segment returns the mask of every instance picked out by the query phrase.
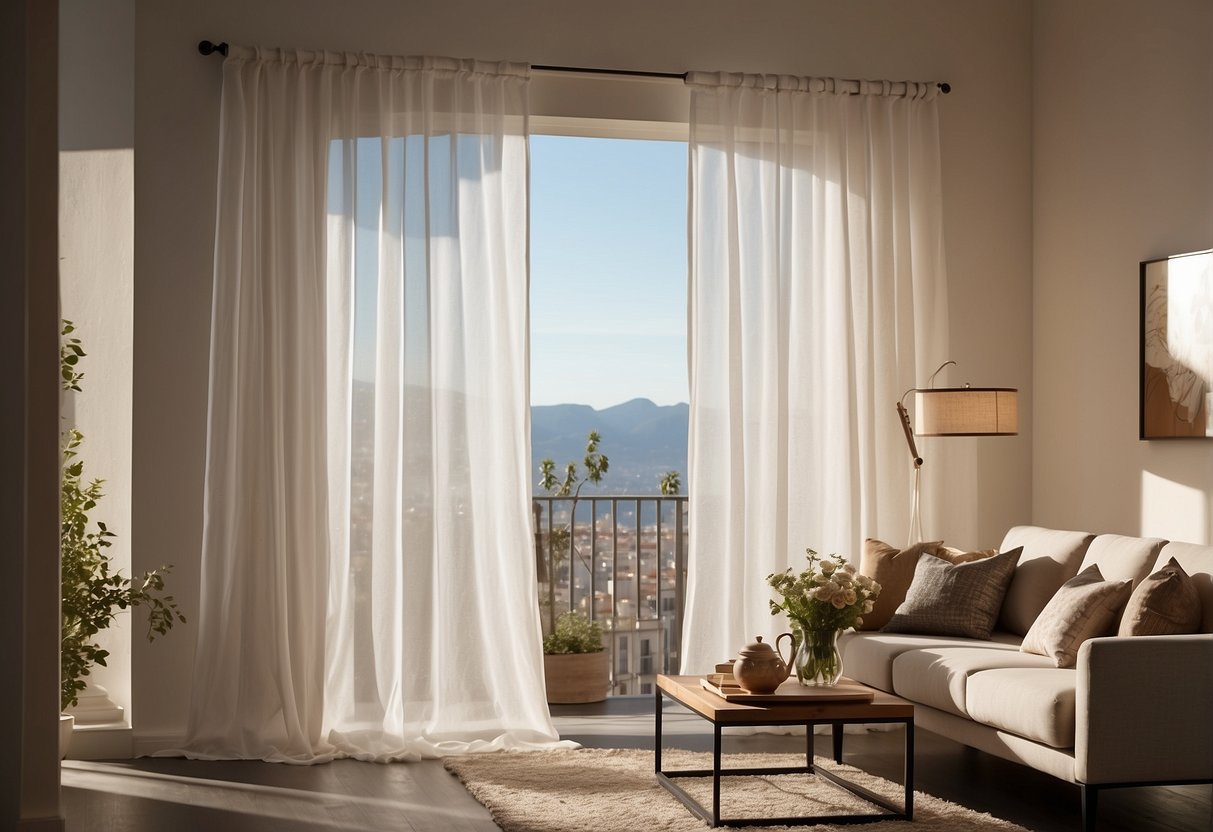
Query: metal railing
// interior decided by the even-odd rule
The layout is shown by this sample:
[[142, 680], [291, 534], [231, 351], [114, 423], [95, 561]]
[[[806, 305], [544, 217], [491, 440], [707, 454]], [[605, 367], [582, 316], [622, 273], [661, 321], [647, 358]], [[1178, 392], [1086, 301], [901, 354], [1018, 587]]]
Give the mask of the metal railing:
[[539, 600], [545, 632], [550, 632], [555, 619], [565, 611], [579, 612], [602, 625], [609, 655], [612, 695], [651, 694], [657, 673], [679, 673], [688, 545], [688, 505], [686, 496], [593, 495], [575, 499], [543, 496], [533, 497], [536, 563], [539, 580]]

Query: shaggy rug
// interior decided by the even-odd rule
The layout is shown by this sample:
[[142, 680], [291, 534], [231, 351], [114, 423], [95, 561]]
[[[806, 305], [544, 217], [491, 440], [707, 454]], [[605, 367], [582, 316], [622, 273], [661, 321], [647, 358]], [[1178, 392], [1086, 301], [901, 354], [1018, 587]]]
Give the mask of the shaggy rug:
[[[652, 752], [635, 750], [582, 749], [545, 752], [495, 753], [446, 758], [443, 763], [490, 812], [504, 832], [563, 832], [592, 829], [596, 832], [635, 832], [639, 830], [664, 830], [668, 832], [700, 832], [708, 827], [655, 781]], [[823, 779], [806, 775], [730, 776], [721, 780], [722, 817], [791, 817], [880, 811]], [[823, 832], [912, 829], [916, 832], [1028, 832], [1021, 827], [916, 791], [912, 826], [894, 822], [798, 827]], [[845, 765], [840, 766], [817, 759], [846, 778], [900, 804], [904, 787]], [[725, 754], [724, 768], [801, 765], [803, 756], [783, 754]], [[663, 750], [664, 769], [710, 768], [710, 754]], [[711, 778], [681, 778], [675, 781], [707, 808], [711, 805]], [[767, 826], [751, 828], [769, 830], [797, 828]]]

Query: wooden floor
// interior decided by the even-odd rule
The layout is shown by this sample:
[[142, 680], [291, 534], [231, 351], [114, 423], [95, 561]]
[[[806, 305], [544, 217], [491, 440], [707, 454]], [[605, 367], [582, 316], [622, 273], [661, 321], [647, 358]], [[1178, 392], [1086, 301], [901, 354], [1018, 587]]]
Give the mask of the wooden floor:
[[[65, 761], [63, 769], [63, 799], [69, 832], [246, 832], [332, 832], [339, 829], [381, 832], [491, 832], [497, 828], [487, 813], [437, 761], [382, 765], [345, 760], [319, 766], [295, 766], [250, 762], [203, 762], [174, 759], [144, 759], [108, 762]], [[916, 735], [916, 789], [1012, 821], [1036, 832], [1071, 832], [1080, 828], [1079, 789], [1031, 769], [981, 753], [920, 729]], [[1100, 832], [1213, 832], [1210, 786], [1117, 789], [1100, 794]], [[653, 723], [651, 698], [614, 698], [605, 705], [553, 708], [554, 716], [562, 736], [592, 747], [652, 748]], [[847, 761], [882, 777], [900, 779], [902, 738], [897, 730], [846, 735]], [[668, 707], [663, 719], [668, 747], [708, 750], [712, 741], [705, 722]], [[728, 738], [725, 751], [801, 750], [803, 738], [756, 735]], [[820, 736], [817, 745], [819, 754], [828, 754], [828, 737]]]

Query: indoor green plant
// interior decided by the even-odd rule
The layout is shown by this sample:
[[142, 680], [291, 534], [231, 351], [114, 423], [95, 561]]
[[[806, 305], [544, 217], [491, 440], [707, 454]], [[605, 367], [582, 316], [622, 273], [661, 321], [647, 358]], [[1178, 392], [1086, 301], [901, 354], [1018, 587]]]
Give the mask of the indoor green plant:
[[557, 619], [552, 633], [543, 639], [545, 682], [548, 702], [554, 704], [575, 704], [601, 701], [605, 699], [609, 685], [609, 667], [603, 641], [603, 630], [599, 624], [576, 612], [566, 612]]
[[[107, 552], [115, 536], [102, 521], [91, 521], [89, 515], [103, 496], [102, 479], [84, 480], [84, 462], [78, 458], [84, 435], [73, 427], [63, 433], [61, 485], [61, 711], [75, 705], [94, 664], [104, 666], [109, 653], [95, 642], [95, 637], [113, 622], [118, 612], [138, 605], [148, 609], [148, 640], [166, 633], [176, 624], [186, 620], [172, 596], [164, 594], [164, 574], [171, 569], [169, 565], [150, 571], [133, 581], [112, 569], [112, 561]], [[83, 375], [77, 367], [85, 354], [78, 339], [69, 337], [75, 329], [70, 321], [63, 321], [61, 352], [61, 377], [63, 389], [79, 392]]]
[[796, 660], [797, 679], [804, 685], [831, 686], [837, 683], [842, 674], [842, 661], [836, 645], [837, 635], [844, 630], [862, 624], [862, 615], [870, 612], [881, 590], [880, 585], [869, 576], [857, 573], [853, 565], [837, 554], [821, 558], [815, 550], [807, 549], [808, 568], [797, 575], [790, 569], [766, 576], [768, 583], [781, 597], [781, 601], [769, 600], [772, 615], [786, 614], [791, 625], [795, 642], [800, 645]]

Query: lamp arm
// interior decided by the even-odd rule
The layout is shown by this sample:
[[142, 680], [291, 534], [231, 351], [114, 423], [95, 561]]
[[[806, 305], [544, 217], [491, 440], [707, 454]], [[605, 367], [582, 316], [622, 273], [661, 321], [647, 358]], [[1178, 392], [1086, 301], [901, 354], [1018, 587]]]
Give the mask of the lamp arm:
[[[933, 389], [936, 376], [946, 367], [950, 365], [957, 365], [957, 362], [953, 360], [949, 360], [941, 364], [930, 377], [928, 381], [928, 387]], [[903, 400], [904, 402], [904, 395]]]
[[921, 468], [924, 461], [918, 452], [914, 439], [908, 412], [901, 400], [896, 405], [903, 429], [903, 430], [914, 464], [915, 469]]

